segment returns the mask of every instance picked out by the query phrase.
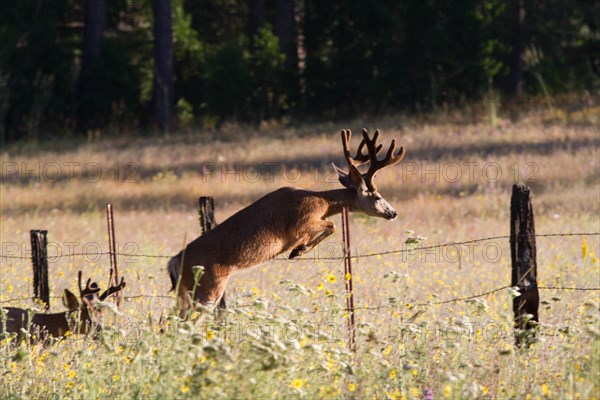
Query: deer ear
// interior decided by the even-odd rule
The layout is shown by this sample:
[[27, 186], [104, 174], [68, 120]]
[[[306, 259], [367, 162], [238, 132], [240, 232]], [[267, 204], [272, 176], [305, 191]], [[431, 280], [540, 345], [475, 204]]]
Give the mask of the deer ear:
[[65, 289], [62, 297], [63, 303], [68, 310], [73, 312], [79, 309], [79, 302], [76, 296], [71, 292], [67, 289]]
[[353, 187], [359, 191], [364, 192], [368, 191], [368, 189], [362, 175], [359, 171], [354, 165], [350, 165], [349, 170], [349, 178], [351, 183]]
[[344, 187], [348, 188], [352, 188], [362, 192], [367, 191], [367, 188], [362, 175], [354, 165], [350, 165], [349, 170], [349, 174], [340, 169], [334, 164], [332, 164], [338, 174], [338, 178], [340, 182]]
[[352, 185], [349, 178], [349, 175], [345, 172], [332, 163], [332, 165], [338, 176], [339, 181], [344, 187], [348, 188], [352, 188]]

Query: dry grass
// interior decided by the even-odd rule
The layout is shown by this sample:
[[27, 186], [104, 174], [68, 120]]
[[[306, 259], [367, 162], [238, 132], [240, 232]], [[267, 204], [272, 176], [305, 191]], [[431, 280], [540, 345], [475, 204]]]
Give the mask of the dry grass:
[[[170, 298], [138, 298], [127, 301], [102, 340], [92, 343], [71, 338], [53, 346], [51, 352], [27, 345], [21, 357], [5, 341], [0, 350], [3, 397], [155, 397], [168, 392], [173, 398], [200, 394], [206, 397], [419, 398], [430, 388], [437, 398], [593, 398], [599, 392], [598, 292], [543, 291], [541, 343], [523, 351], [512, 350], [510, 293], [503, 291], [473, 301], [425, 306], [418, 305], [485, 292], [510, 283], [510, 256], [505, 239], [431, 253], [401, 254], [364, 258], [355, 263], [355, 300], [360, 307], [386, 306], [357, 312], [359, 355], [355, 360], [345, 347], [343, 267], [323, 258], [341, 255], [341, 234], [337, 233], [305, 261], [275, 261], [237, 274], [230, 283], [228, 297], [232, 310], [225, 318], [230, 326], [275, 326], [275, 339], [248, 334], [242, 344], [226, 334], [206, 314], [191, 323], [172, 322], [165, 335], [157, 333], [156, 321], [173, 309]], [[504, 120], [498, 128], [448, 122], [433, 125], [398, 117], [382, 120], [292, 128], [268, 127], [250, 133], [230, 126], [224, 140], [197, 133], [165, 139], [122, 138], [42, 151], [28, 150], [2, 154], [3, 182], [0, 192], [2, 254], [27, 254], [30, 229], [48, 229], [52, 254], [107, 249], [104, 203], [115, 205], [118, 248], [125, 253], [171, 255], [199, 232], [195, 207], [199, 195], [215, 196], [219, 221], [266, 193], [286, 184], [319, 190], [339, 187], [328, 162], [341, 163], [339, 127], [382, 127], [385, 140], [395, 136], [408, 150], [402, 165], [380, 173], [377, 178], [382, 193], [395, 205], [400, 217], [391, 223], [354, 214], [351, 224], [354, 251], [360, 254], [402, 249], [411, 229], [431, 244], [507, 234], [511, 185], [524, 180], [533, 188], [537, 233], [599, 231], [600, 167], [598, 126], [582, 124], [546, 123], [534, 116], [516, 125]], [[598, 287], [599, 237], [538, 238], [540, 285]], [[164, 258], [122, 257], [119, 265], [128, 282], [125, 295], [166, 295], [169, 287]], [[105, 284], [109, 260], [75, 258], [52, 261], [50, 268], [51, 294], [74, 287], [77, 269]], [[29, 262], [2, 258], [0, 301], [32, 295]], [[327, 340], [306, 329], [293, 340], [285, 341], [285, 323], [323, 328]], [[474, 327], [470, 335], [447, 336], [458, 325]], [[588, 109], [568, 114], [587, 118], [594, 113]], [[25, 172], [39, 164], [39, 183], [36, 174]], [[58, 177], [49, 175], [56, 166], [61, 169]], [[52, 309], [60, 311], [59, 300], [53, 300]]]

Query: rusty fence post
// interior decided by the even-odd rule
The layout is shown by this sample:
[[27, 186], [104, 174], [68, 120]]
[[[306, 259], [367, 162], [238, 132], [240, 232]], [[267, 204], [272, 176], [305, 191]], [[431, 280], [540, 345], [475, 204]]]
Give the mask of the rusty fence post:
[[[114, 224], [113, 209], [112, 204], [108, 203], [106, 206], [107, 214], [107, 222], [108, 232], [109, 246], [110, 268], [109, 282], [108, 287], [115, 286], [119, 284], [118, 275], [118, 270], [116, 252], [116, 245]], [[120, 303], [121, 297], [120, 291], [115, 293], [114, 300], [118, 308]]]
[[529, 188], [523, 185], [514, 185], [512, 190], [511, 205], [511, 218], [510, 239], [512, 270], [511, 286], [519, 288], [520, 296], [513, 298], [513, 304], [515, 335], [515, 343], [519, 347], [524, 344], [528, 345], [534, 341], [536, 333], [535, 328], [539, 320], [538, 310], [539, 304], [539, 295], [537, 281], [537, 266], [535, 229], [532, 203]]
[[30, 233], [32, 257], [34, 294], [35, 298], [42, 301], [45, 305], [45, 309], [50, 308], [50, 297], [48, 275], [47, 237], [47, 230], [31, 230]]
[[[199, 220], [201, 232], [201, 235], [203, 235], [208, 231], [214, 228], [217, 224], [215, 219], [214, 210], [214, 198], [209, 196], [200, 196], [198, 202], [199, 200]], [[225, 292], [223, 292], [222, 296], [218, 305], [219, 308], [224, 309], [226, 308], [226, 303]]]
[[353, 281], [351, 259], [350, 234], [349, 229], [349, 211], [347, 207], [344, 207], [342, 211], [342, 226], [344, 245], [344, 261], [345, 273], [344, 277], [347, 295], [348, 328], [349, 330], [349, 347], [352, 351], [356, 351], [355, 334], [355, 315], [353, 293]]

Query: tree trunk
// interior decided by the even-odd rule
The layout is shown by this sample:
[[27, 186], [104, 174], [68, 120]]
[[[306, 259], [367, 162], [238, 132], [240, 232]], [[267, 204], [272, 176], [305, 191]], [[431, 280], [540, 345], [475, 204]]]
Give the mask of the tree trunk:
[[250, 9], [248, 29], [248, 35], [252, 44], [254, 40], [254, 36], [259, 32], [257, 31], [264, 25], [265, 21], [265, 0], [250, 0]]
[[295, 0], [276, 0], [276, 10], [275, 31], [280, 41], [280, 45], [285, 54], [291, 56], [288, 58], [295, 58], [296, 49], [295, 48], [296, 31], [295, 10]]
[[512, 12], [513, 32], [513, 41], [511, 59], [511, 65], [510, 92], [512, 102], [518, 102], [522, 95], [522, 55], [523, 49], [522, 26], [524, 15], [524, 9], [521, 0], [513, 0], [511, 14]]
[[173, 54], [172, 31], [172, 23], [171, 0], [153, 0], [154, 30], [154, 69], [153, 96], [152, 100], [156, 121], [159, 127], [164, 133], [168, 134], [173, 115], [174, 105], [173, 80]]
[[78, 124], [79, 130], [83, 131], [97, 128], [98, 121], [94, 120], [93, 114], [94, 110], [89, 106], [89, 99], [95, 95], [97, 87], [102, 83], [93, 78], [94, 68], [101, 55], [101, 47], [103, 34], [106, 27], [106, 15], [107, 13], [106, 0], [85, 0], [84, 5], [84, 30], [82, 48], [82, 52], [81, 71], [79, 79], [79, 97]]
[[280, 47], [286, 58], [285, 68], [286, 72], [285, 80], [287, 85], [291, 90], [290, 97], [297, 100], [299, 89], [299, 75], [298, 58], [297, 37], [295, 0], [276, 0], [276, 9], [275, 32], [279, 39], [280, 43]]

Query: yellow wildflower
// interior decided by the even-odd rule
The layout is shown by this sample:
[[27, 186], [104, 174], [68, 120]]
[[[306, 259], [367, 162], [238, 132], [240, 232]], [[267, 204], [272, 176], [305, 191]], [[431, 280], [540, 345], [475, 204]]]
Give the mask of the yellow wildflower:
[[551, 394], [551, 392], [546, 383], [542, 384], [541, 389], [544, 396], [549, 397]]
[[384, 354], [386, 357], [389, 356], [392, 350], [392, 348], [393, 347], [389, 346], [385, 349]]
[[450, 385], [446, 385], [443, 390], [443, 394], [445, 398], [450, 398], [452, 395], [452, 387]]
[[303, 385], [303, 383], [302, 379], [295, 379], [291, 382], [290, 386], [295, 389], [301, 389]]

